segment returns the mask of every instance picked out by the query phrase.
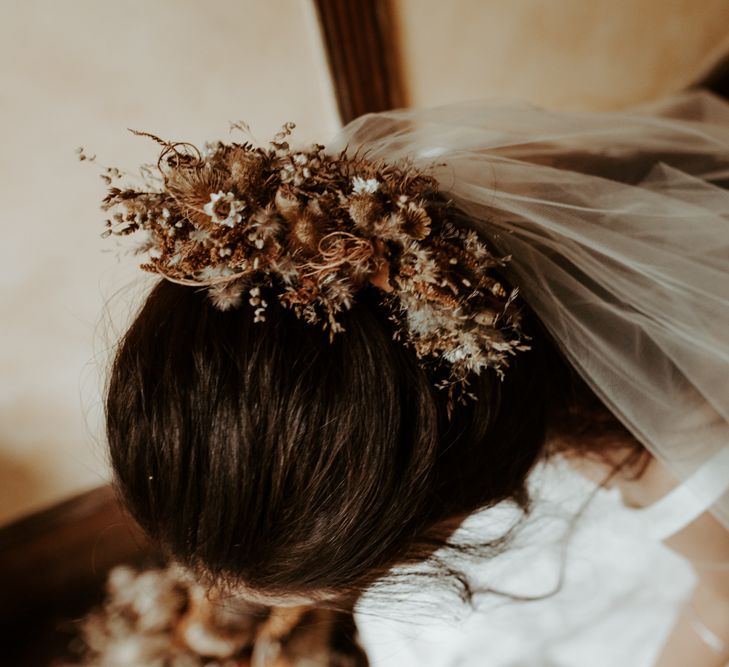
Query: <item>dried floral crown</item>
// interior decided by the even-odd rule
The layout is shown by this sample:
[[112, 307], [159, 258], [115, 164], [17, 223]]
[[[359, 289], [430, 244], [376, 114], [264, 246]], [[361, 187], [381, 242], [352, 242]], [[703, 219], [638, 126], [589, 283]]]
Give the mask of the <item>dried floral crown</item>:
[[[413, 347], [419, 359], [444, 360], [451, 369], [449, 384], [464, 380], [468, 374], [491, 366], [501, 375], [510, 355], [528, 348], [520, 328], [519, 309], [513, 304], [518, 290], [505, 288], [492, 268], [502, 266], [510, 258], [495, 256], [475, 231], [453, 223], [458, 210], [439, 192], [437, 180], [407, 162], [391, 163], [367, 160], [366, 155], [326, 154], [324, 146], [316, 144], [307, 150], [292, 150], [287, 140], [294, 126], [288, 122], [264, 150], [249, 143], [208, 143], [203, 151], [185, 142], [171, 143], [145, 132], [132, 132], [152, 138], [163, 147], [155, 169], [146, 164], [141, 170], [143, 188], [118, 187], [113, 183], [124, 176], [118, 169], [106, 168], [102, 176], [110, 187], [101, 207], [111, 213], [104, 236], [146, 232], [145, 241], [136, 251], [149, 254], [142, 268], [179, 283], [207, 287], [212, 303], [221, 310], [237, 307], [245, 297], [254, 308], [254, 321], [264, 321], [268, 299], [275, 298], [308, 323], [320, 323], [332, 336], [343, 330], [337, 314], [350, 307], [358, 290], [369, 283], [381, 289], [396, 327], [396, 337]], [[246, 125], [237, 122], [230, 127], [249, 133]], [[79, 149], [81, 159], [95, 160]]]

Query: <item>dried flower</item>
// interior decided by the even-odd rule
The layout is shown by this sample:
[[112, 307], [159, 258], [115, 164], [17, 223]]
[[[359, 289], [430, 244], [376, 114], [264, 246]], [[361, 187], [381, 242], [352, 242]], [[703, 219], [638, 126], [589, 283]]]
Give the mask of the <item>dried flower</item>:
[[237, 201], [233, 193], [220, 191], [210, 195], [210, 201], [203, 207], [204, 213], [208, 215], [214, 223], [232, 227], [241, 221], [241, 211], [245, 208], [245, 204]]
[[352, 178], [353, 194], [374, 194], [379, 190], [380, 184], [376, 179], [366, 179], [356, 176]]

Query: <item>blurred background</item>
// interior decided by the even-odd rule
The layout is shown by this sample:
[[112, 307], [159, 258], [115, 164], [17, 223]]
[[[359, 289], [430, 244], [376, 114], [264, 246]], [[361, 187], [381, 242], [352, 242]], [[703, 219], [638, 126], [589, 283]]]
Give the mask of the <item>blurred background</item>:
[[[117, 257], [112, 241], [100, 239], [104, 217], [98, 206], [105, 189], [97, 167], [77, 161], [76, 149], [82, 146], [102, 164], [131, 170], [156, 158], [155, 145], [126, 131], [129, 127], [196, 143], [228, 137], [229, 121], [244, 120], [262, 144], [286, 121], [297, 122], [296, 140], [326, 143], [342, 124], [365, 112], [400, 106], [423, 106], [487, 97], [517, 98], [554, 109], [614, 109], [646, 101], [702, 83], [726, 93], [729, 50], [729, 0], [265, 0], [125, 0], [119, 3], [100, 0], [3, 0], [0, 4], [1, 219], [0, 266], [3, 288], [0, 294], [0, 545], [6, 576], [23, 571], [19, 561], [36, 552], [16, 548], [41, 539], [36, 565], [48, 559], [48, 535], [63, 528], [80, 506], [88, 519], [99, 506], [112, 513], [110, 495], [81, 495], [109, 482], [103, 439], [101, 398], [106, 366], [114, 344], [151, 281], [136, 268], [135, 257]], [[109, 521], [90, 521], [93, 541]]]

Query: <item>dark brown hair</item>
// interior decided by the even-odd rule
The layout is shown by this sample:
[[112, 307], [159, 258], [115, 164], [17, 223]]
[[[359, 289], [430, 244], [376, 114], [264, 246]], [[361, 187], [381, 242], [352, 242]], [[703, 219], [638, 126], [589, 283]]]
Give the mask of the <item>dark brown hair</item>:
[[324, 591], [359, 592], [398, 564], [417, 562], [445, 544], [458, 521], [477, 510], [508, 500], [527, 510], [526, 478], [537, 461], [547, 454], [547, 436], [579, 432], [579, 424], [598, 423], [605, 438], [630, 437], [566, 364], [534, 315], [522, 303], [525, 332], [531, 336], [531, 350], [515, 355], [502, 381], [491, 371], [472, 377], [470, 388], [479, 399], [456, 405], [449, 419], [445, 391], [434, 388], [437, 369], [424, 370], [412, 350], [392, 338], [392, 327], [375, 288], [364, 288], [342, 319], [345, 330], [333, 339], [270, 298], [266, 322], [253, 322], [253, 307], [246, 303], [225, 313], [215, 308], [204, 291], [162, 280], [156, 285], [121, 342], [112, 367], [106, 397], [107, 434], [117, 489], [141, 526], [176, 559], [219, 580], [235, 580], [262, 592], [303, 594]]

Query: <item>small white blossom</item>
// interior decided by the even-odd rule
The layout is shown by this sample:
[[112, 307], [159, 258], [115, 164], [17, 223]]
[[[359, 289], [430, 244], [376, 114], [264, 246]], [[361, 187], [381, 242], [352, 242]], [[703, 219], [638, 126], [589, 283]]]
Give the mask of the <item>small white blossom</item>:
[[365, 194], [363, 193], [373, 194], [379, 190], [380, 184], [376, 179], [366, 179], [356, 176], [352, 178], [353, 192], [355, 194]]
[[462, 347], [457, 347], [452, 349], [443, 351], [442, 355], [445, 359], [451, 363], [456, 363], [468, 358], [468, 352]]
[[411, 300], [406, 305], [406, 310], [409, 329], [417, 335], [423, 336], [427, 336], [438, 330], [441, 324], [435, 315], [433, 310], [415, 300]]
[[230, 275], [235, 272], [227, 266], [215, 266], [207, 265], [195, 274], [195, 279], [202, 281], [218, 278]]
[[257, 249], [263, 249], [265, 242], [264, 238], [260, 235], [260, 230], [257, 230], [259, 233], [253, 232], [249, 233], [247, 237], [249, 241], [253, 243]]
[[209, 232], [202, 230], [197, 229], [192, 231], [188, 234], [188, 239], [194, 241], [198, 243], [203, 243], [208, 240], [210, 236]]
[[[226, 193], [221, 191], [210, 195], [210, 201], [203, 207], [203, 211], [210, 217], [214, 223], [232, 227], [241, 221], [241, 217], [240, 212], [245, 208], [245, 204], [236, 200], [234, 194], [230, 192]], [[227, 216], [223, 217], [217, 210], [217, 204], [221, 202], [228, 204], [228, 209]]]
[[218, 149], [218, 142], [205, 142], [203, 149], [201, 152], [201, 157], [204, 159], [208, 158], [215, 154]]

